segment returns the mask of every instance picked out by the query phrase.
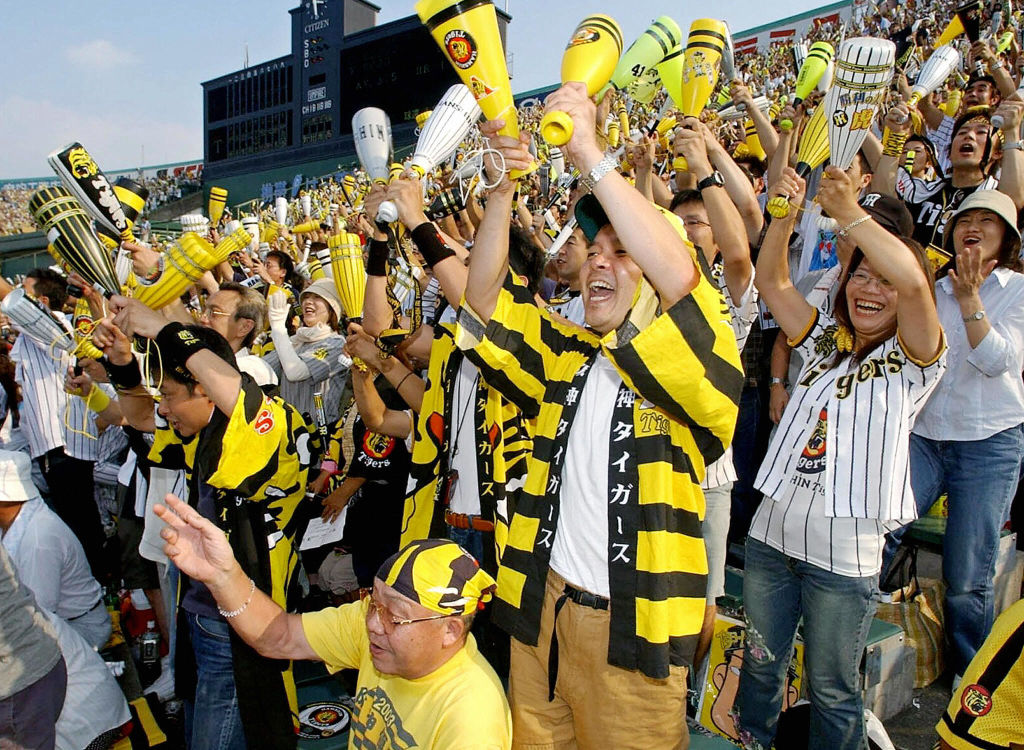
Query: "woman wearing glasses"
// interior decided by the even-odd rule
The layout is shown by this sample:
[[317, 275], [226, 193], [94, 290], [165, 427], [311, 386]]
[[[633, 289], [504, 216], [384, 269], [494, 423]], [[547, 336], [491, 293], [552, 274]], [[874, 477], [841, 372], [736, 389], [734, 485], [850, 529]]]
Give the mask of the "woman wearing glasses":
[[[840, 226], [839, 234], [856, 244], [830, 315], [811, 306], [791, 283], [786, 248], [800, 211], [773, 222], [765, 237], [756, 266], [756, 286], [793, 347], [803, 355], [804, 364], [756, 481], [765, 497], [753, 519], [747, 542], [744, 587], [747, 639], [736, 706], [741, 741], [750, 748], [772, 745], [798, 624], [803, 617], [804, 663], [811, 703], [810, 748], [858, 750], [865, 745], [858, 667], [874, 611], [885, 530], [916, 515], [909, 474], [909, 433], [916, 413], [934, 388], [944, 368], [944, 347], [926, 258], [920, 248], [889, 233], [857, 203], [856, 186], [843, 171], [830, 166], [819, 188], [818, 203]], [[806, 184], [788, 167], [771, 193], [790, 195], [796, 207], [802, 204]]]
[[935, 284], [939, 317], [949, 342], [948, 371], [916, 420], [910, 442], [911, 475], [919, 513], [924, 513], [944, 491], [948, 496], [948, 519], [944, 537], [943, 572], [947, 584], [945, 626], [951, 645], [949, 660], [958, 679], [994, 625], [992, 584], [1001, 528], [1006, 521], [1018, 483], [1024, 440], [1024, 283], [1020, 258], [1021, 236], [1017, 228], [1017, 210], [1011, 198], [995, 190], [979, 190], [966, 198], [943, 231], [946, 251], [955, 254], [950, 271]]

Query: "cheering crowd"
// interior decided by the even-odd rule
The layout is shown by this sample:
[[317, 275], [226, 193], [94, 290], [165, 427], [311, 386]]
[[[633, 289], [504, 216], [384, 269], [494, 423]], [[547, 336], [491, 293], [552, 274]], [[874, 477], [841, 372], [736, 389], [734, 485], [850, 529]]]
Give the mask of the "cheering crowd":
[[[1024, 460], [1024, 284], [1019, 213], [1024, 206], [1024, 150], [1016, 43], [957, 40], [964, 64], [919, 102], [910, 90], [954, 6], [888, 3], [848, 24], [815, 28], [809, 41], [905, 34], [912, 46], [850, 167], [808, 162], [818, 93], [792, 104], [795, 69], [788, 47], [743, 57], [700, 118], [681, 116], [662, 92], [645, 104], [617, 91], [596, 102], [573, 82], [519, 112], [522, 138], [501, 135], [502, 121], [480, 123], [451, 161], [425, 175], [398, 167], [387, 185], [360, 171], [325, 178], [292, 197], [190, 219], [180, 243], [123, 242], [122, 295], [103, 296], [78, 272], [39, 267], [16, 288], [0, 280], [0, 298], [47, 310], [75, 342], [73, 354], [26, 317], [16, 317], [0, 368], [15, 379], [0, 392], [0, 747], [107, 748], [129, 736], [129, 704], [97, 651], [126, 636], [157, 650], [143, 690], [185, 702], [184, 739], [189, 748], [294, 747], [300, 722], [294, 661], [323, 661], [330, 672], [351, 669], [349, 747], [511, 748], [688, 747], [688, 690], [699, 691], [730, 563], [741, 567], [744, 651], [727, 724], [737, 745], [780, 749], [799, 630], [809, 748], [867, 748], [861, 667], [878, 601], [900, 589], [907, 526], [939, 502], [946, 515], [943, 548], [945, 654], [953, 695], [935, 727], [940, 748], [1024, 746], [1024, 603], [997, 617], [993, 581], [1000, 536], [1010, 516]], [[170, 303], [147, 307], [145, 289], [175, 270], [172, 252], [201, 237], [212, 245], [235, 240], [231, 254]], [[153, 619], [140, 635], [111, 620], [108, 594], [124, 590]], [[568, 114], [574, 134], [557, 150], [537, 133], [544, 111]], [[24, 223], [6, 201], [27, 203], [25, 191], [5, 194], [4, 231]], [[390, 224], [374, 220], [386, 200], [398, 215]], [[740, 117], [718, 116], [728, 99]]]

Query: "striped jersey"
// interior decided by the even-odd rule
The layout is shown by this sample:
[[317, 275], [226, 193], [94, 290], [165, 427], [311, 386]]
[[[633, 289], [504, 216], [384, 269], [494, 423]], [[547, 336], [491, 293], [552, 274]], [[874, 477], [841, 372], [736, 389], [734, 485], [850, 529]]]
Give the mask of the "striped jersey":
[[535, 419], [533, 450], [527, 461], [527, 481], [518, 497], [500, 567], [492, 617], [510, 634], [525, 644], [536, 645], [553, 541], [558, 528], [564, 463], [572, 424], [595, 359], [600, 352], [610, 360], [621, 381], [613, 406], [606, 465], [593, 468], [607, 473], [607, 559], [611, 615], [608, 663], [659, 679], [669, 676], [669, 666], [690, 663], [705, 609], [707, 562], [701, 530], [705, 502], [699, 486], [706, 464], [721, 456], [732, 438], [743, 377], [727, 308], [718, 288], [703, 273], [693, 291], [664, 312], [656, 315], [657, 297], [645, 280], [628, 321], [604, 337], [554, 319], [536, 306], [532, 295], [518, 282], [501, 290], [491, 321], [485, 325], [463, 300], [456, 340], [478, 363], [485, 380], [517, 406], [527, 419]]
[[21, 387], [23, 400], [19, 406], [21, 417], [21, 428], [28, 441], [32, 458], [41, 457], [52, 449], [64, 446], [65, 442], [63, 421], [68, 403], [68, 395], [63, 388], [64, 377], [72, 360], [67, 353], [55, 346], [52, 352], [43, 347], [26, 334], [21, 333], [10, 351], [10, 358], [16, 365], [15, 379]]
[[883, 534], [880, 522], [912, 520], [917, 514], [909, 477], [909, 437], [914, 418], [936, 386], [945, 368], [945, 346], [932, 362], [917, 362], [905, 352], [897, 334], [857, 362], [848, 357], [836, 367], [830, 367], [835, 355], [835, 320], [816, 309], [804, 333], [790, 345], [803, 356], [805, 362], [756, 480], [756, 488], [766, 496], [753, 520], [750, 535], [789, 555], [843, 575], [867, 576], [878, 572], [880, 549], [858, 550], [857, 541]]
[[[719, 288], [729, 309], [730, 319], [739, 351], [744, 348], [754, 321], [758, 315], [758, 294], [754, 286], [754, 277], [753, 268], [747, 287], [742, 296], [739, 304], [734, 303], [725, 281], [723, 264], [720, 260], [711, 266], [711, 275]], [[701, 484], [701, 489], [708, 490], [736, 481], [737, 476], [733, 461], [733, 453], [731, 444], [722, 456], [708, 466], [705, 477]]]

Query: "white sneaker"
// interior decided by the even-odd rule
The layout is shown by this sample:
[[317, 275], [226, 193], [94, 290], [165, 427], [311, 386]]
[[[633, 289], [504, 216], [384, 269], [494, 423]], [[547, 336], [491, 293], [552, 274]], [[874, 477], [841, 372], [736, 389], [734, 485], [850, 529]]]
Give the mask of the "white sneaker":
[[175, 696], [175, 686], [173, 672], [173, 667], [171, 663], [170, 656], [161, 657], [161, 674], [157, 679], [143, 690], [144, 693], [156, 692], [158, 698], [161, 702], [165, 702], [171, 699]]

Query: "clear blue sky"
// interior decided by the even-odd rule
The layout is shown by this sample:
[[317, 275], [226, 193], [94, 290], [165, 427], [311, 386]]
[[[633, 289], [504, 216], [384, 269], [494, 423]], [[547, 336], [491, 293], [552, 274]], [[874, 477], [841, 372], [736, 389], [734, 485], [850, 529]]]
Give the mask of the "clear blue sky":
[[[144, 155], [146, 165], [202, 158], [202, 107], [200, 82], [242, 67], [246, 43], [252, 65], [287, 53], [290, 49], [290, 8], [298, 6], [298, 0], [180, 0], [168, 2], [110, 0], [32, 0], [4, 3], [4, 43], [0, 50], [0, 68], [5, 73], [0, 91], [0, 179], [49, 174], [45, 156], [71, 140], [80, 140], [106, 170], [136, 166]], [[557, 81], [562, 51], [577, 22], [587, 13], [608, 11], [620, 23], [627, 45], [656, 16], [668, 13], [685, 29], [699, 15], [717, 15], [738, 31], [826, 4], [829, 0], [726, 0], [706, 5], [670, 0], [634, 0], [624, 3], [593, 4], [550, 0], [509, 0], [508, 9], [513, 17], [508, 40], [513, 59], [513, 89], [521, 91]], [[413, 14], [413, 0], [377, 0], [380, 23]]]

